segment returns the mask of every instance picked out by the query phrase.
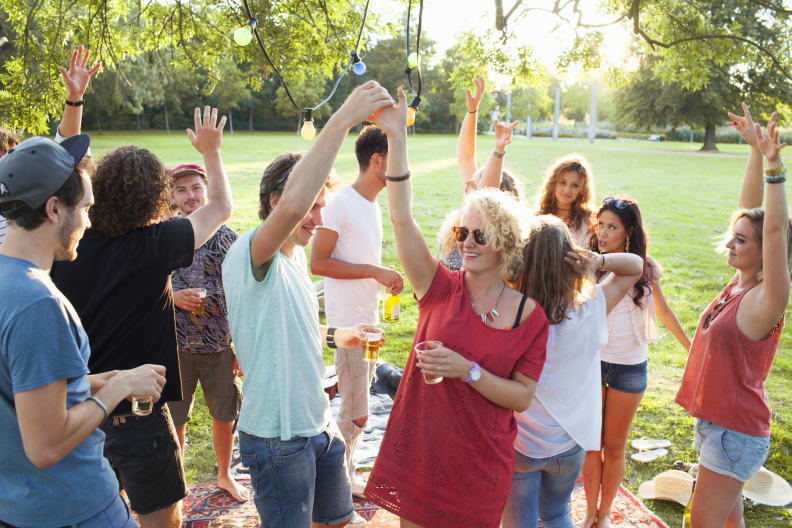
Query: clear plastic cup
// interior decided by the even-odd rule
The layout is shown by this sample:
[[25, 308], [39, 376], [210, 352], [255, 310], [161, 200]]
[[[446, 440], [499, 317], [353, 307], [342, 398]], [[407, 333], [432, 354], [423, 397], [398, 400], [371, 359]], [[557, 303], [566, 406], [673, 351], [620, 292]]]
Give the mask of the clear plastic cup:
[[153, 406], [153, 398], [149, 396], [142, 397], [132, 397], [132, 413], [139, 416], [145, 416], [151, 414]]
[[204, 315], [205, 299], [207, 295], [207, 290], [203, 288], [198, 288], [198, 292], [201, 302], [200, 307], [194, 310], [191, 314], [198, 315]]
[[363, 355], [364, 361], [371, 363], [375, 363], [378, 359], [379, 351], [382, 345], [382, 340], [385, 332], [379, 327], [375, 325], [362, 326], [360, 331], [366, 334], [367, 344], [364, 348]]
[[[435, 340], [429, 340], [415, 344], [414, 349], [419, 361], [422, 361], [423, 356], [423, 352], [436, 349], [442, 347], [442, 342]], [[443, 381], [443, 376], [435, 376], [424, 374], [422, 372], [424, 381], [427, 384], [436, 384]]]

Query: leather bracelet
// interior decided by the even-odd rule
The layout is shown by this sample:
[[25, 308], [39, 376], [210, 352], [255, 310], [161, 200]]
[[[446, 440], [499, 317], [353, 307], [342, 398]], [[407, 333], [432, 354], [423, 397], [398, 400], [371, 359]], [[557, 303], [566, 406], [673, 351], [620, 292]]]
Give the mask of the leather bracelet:
[[89, 396], [86, 401], [90, 400], [91, 401], [92, 401], [103, 411], [104, 415], [102, 422], [106, 420], [108, 416], [108, 412], [106, 407], [103, 402], [94, 396]]
[[501, 153], [497, 152], [497, 150], [494, 150], [493, 152], [493, 156], [495, 156], [497, 158], [502, 159], [505, 155], [505, 150]]
[[328, 327], [327, 329], [326, 340], [327, 347], [332, 349], [336, 349], [337, 347], [334, 340], [334, 335], [337, 329], [337, 327]]
[[84, 104], [84, 100], [81, 100], [73, 102], [68, 100], [65, 101], [65, 102], [67, 106], [77, 107], [81, 106]]
[[477, 113], [477, 109], [472, 111], [468, 109], [467, 108], [467, 112], [470, 113]]
[[782, 173], [782, 174], [770, 176], [766, 176], [764, 180], [767, 184], [783, 183], [786, 179], [786, 173]]
[[780, 166], [772, 169], [765, 169], [765, 175], [769, 177], [776, 176], [784, 174], [786, 174], [786, 166], [782, 163]]
[[411, 174], [411, 173], [408, 169], [407, 173], [401, 176], [390, 176], [386, 174], [385, 177], [387, 181], [391, 181], [396, 182], [404, 181], [410, 178]]
[[604, 270], [605, 262], [605, 254], [601, 253], [600, 255], [602, 256], [602, 261], [599, 269], [602, 271]]

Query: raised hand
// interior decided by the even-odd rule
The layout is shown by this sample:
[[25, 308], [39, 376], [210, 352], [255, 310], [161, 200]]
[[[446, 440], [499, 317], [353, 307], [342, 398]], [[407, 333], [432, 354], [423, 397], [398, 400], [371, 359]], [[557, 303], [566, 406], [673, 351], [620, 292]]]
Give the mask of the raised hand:
[[64, 79], [67, 90], [67, 99], [72, 101], [81, 100], [88, 86], [91, 76], [101, 67], [101, 63], [97, 61], [92, 68], [86, 69], [87, 64], [90, 53], [90, 50], [86, 49], [81, 45], [73, 52], [68, 71], [59, 65], [59, 69]]
[[[734, 126], [745, 142], [752, 147], [757, 147], [757, 139], [752, 118], [747, 106], [743, 101], [742, 106], [744, 112], [744, 116], [739, 116], [730, 112], [727, 113], [733, 121], [728, 123], [729, 126]], [[775, 120], [776, 112], [771, 117], [771, 121]]]
[[194, 118], [195, 133], [192, 129], [187, 129], [188, 136], [193, 146], [203, 155], [219, 152], [222, 140], [222, 134], [226, 121], [225, 115], [221, 118], [219, 124], [217, 122], [218, 112], [217, 108], [211, 108], [208, 104], [204, 108], [203, 116], [201, 116], [200, 108], [195, 107]]
[[365, 83], [354, 90], [336, 113], [340, 119], [343, 119], [343, 123], [345, 127], [350, 128], [366, 120], [372, 121], [375, 114], [382, 109], [393, 106], [394, 101], [385, 88], [375, 81], [372, 80]]
[[402, 132], [406, 133], [407, 113], [406, 95], [400, 86], [397, 90], [399, 105], [392, 104], [385, 107], [376, 112], [372, 117], [371, 121], [376, 124], [388, 134], [393, 134], [398, 132]]
[[757, 146], [762, 153], [769, 162], [778, 162], [780, 150], [786, 146], [786, 142], [779, 144], [779, 133], [776, 127], [776, 123], [775, 118], [778, 112], [774, 112], [768, 125], [765, 134], [763, 134], [759, 125], [755, 123], [755, 132], [757, 139]]
[[583, 249], [578, 249], [573, 251], [569, 251], [564, 258], [565, 262], [574, 268], [580, 273], [584, 275], [593, 275], [596, 271], [600, 269], [604, 262], [604, 255]]
[[485, 83], [483, 77], [480, 76], [474, 79], [474, 83], [476, 87], [475, 93], [471, 93], [470, 89], [466, 89], [467, 106], [468, 112], [473, 113], [477, 111], [482, 97], [485, 90]]
[[495, 149], [499, 152], [503, 152], [508, 145], [512, 142], [512, 135], [515, 128], [519, 125], [519, 121], [515, 121], [510, 124], [503, 124], [496, 118], [493, 123], [494, 124], [495, 138]]

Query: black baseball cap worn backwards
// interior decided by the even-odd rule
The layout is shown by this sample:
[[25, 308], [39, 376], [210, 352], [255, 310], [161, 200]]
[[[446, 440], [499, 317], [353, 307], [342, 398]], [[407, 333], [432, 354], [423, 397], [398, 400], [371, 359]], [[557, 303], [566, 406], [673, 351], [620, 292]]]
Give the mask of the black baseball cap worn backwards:
[[[91, 138], [86, 134], [80, 134], [66, 139], [59, 144], [48, 138], [34, 137], [23, 142], [0, 157], [0, 204], [19, 200], [32, 209], [38, 208], [54, 195], [66, 181], [87, 152]], [[13, 217], [13, 213], [21, 207], [6, 211], [6, 216]]]

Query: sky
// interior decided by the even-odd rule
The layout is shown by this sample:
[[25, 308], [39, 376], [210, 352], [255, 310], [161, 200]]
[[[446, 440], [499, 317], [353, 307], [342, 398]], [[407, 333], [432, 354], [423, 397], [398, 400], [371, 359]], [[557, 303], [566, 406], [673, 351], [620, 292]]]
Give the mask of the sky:
[[[437, 42], [437, 51], [440, 56], [452, 45], [465, 30], [472, 29], [479, 33], [485, 30], [496, 32], [494, 20], [494, 0], [424, 0], [423, 32]], [[517, 38], [519, 43], [533, 46], [535, 57], [552, 72], [556, 72], [555, 63], [560, 54], [574, 41], [574, 31], [563, 22], [559, 25], [559, 20], [554, 14], [532, 11], [529, 15], [514, 23], [509, 23], [510, 30]], [[605, 34], [605, 45], [602, 56], [608, 64], [630, 67], [629, 48], [632, 38], [628, 28], [623, 23], [601, 29]], [[392, 1], [374, 0], [369, 9], [376, 9], [386, 20], [399, 21], [404, 14], [404, 7]], [[596, 24], [609, 22], [617, 17], [597, 12], [598, 0], [581, 0], [585, 23]], [[528, 0], [522, 4], [543, 8], [552, 8], [553, 0]], [[417, 22], [418, 0], [413, 0], [413, 25]], [[508, 11], [516, 0], [504, 0], [504, 10]], [[580, 72], [570, 71], [571, 76]]]

